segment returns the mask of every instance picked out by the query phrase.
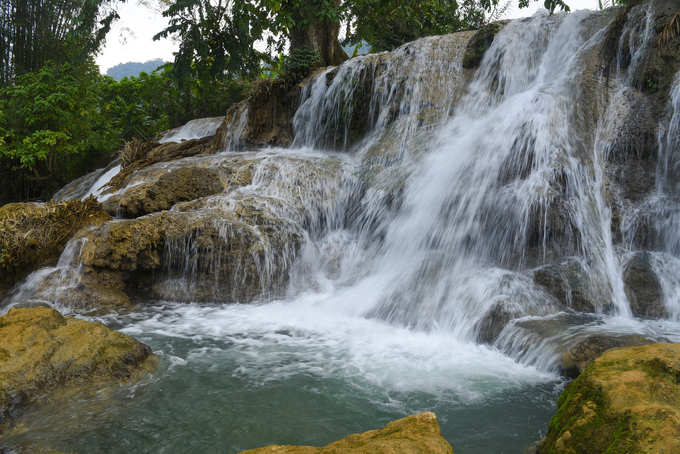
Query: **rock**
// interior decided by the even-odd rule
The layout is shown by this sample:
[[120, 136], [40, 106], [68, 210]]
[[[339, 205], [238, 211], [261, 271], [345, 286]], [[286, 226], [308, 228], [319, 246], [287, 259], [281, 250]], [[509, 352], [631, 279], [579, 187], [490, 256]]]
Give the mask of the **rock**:
[[109, 329], [100, 323], [84, 321], [62, 316], [57, 310], [41, 307], [29, 309], [14, 308], [0, 318], [0, 430], [4, 430], [26, 407], [36, 402], [48, 392], [60, 387], [85, 381], [112, 380], [122, 380], [130, 378], [145, 359], [151, 355], [151, 348], [126, 335]]
[[513, 319], [527, 315], [523, 309], [517, 304], [507, 299], [502, 299], [492, 305], [483, 318], [475, 325], [475, 332], [477, 332], [477, 338], [478, 342], [485, 343], [490, 345], [494, 343], [499, 335], [508, 323]]
[[122, 291], [116, 288], [103, 285], [88, 277], [79, 273], [74, 269], [56, 270], [45, 278], [31, 301], [27, 301], [22, 304], [39, 304], [43, 301], [48, 301], [52, 304], [70, 308], [83, 314], [94, 315], [101, 315], [112, 311], [119, 312], [128, 311], [133, 307], [128, 296]]
[[190, 201], [222, 192], [224, 188], [218, 170], [199, 167], [180, 167], [160, 176], [156, 182], [133, 188], [131, 192], [118, 196], [113, 196], [104, 202], [104, 206], [107, 212], [114, 215], [120, 215], [126, 217], [136, 217], [146, 214], [170, 209], [174, 205], [179, 202]]
[[451, 446], [441, 435], [440, 428], [435, 414], [431, 412], [425, 412], [404, 418], [390, 423], [382, 429], [374, 430], [359, 434], [354, 434], [323, 447], [299, 446], [278, 446], [274, 445], [246, 451], [241, 454], [274, 453], [278, 454], [291, 453], [309, 454], [318, 453], [330, 454], [351, 453], [386, 453], [397, 454], [426, 453], [430, 454], [445, 453], [453, 453]]
[[[108, 223], [98, 229], [83, 233], [87, 239], [82, 248], [80, 259], [89, 275], [105, 277], [108, 285], [120, 288], [115, 282], [117, 278], [127, 279], [125, 291], [130, 295], [146, 298], [178, 301], [233, 302], [249, 302], [257, 298], [281, 294], [288, 281], [288, 271], [305, 237], [300, 226], [271, 212], [256, 199], [235, 201], [234, 206], [207, 209], [190, 203], [191, 207], [200, 211], [175, 211], [152, 214], [135, 219]], [[154, 276], [154, 270], [162, 270], [164, 274]]]
[[639, 316], [657, 318], [664, 318], [668, 317], [668, 313], [664, 303], [664, 296], [660, 281], [655, 272], [652, 265], [653, 255], [648, 252], [638, 252], [626, 265], [624, 271], [624, 282], [626, 295], [629, 301], [631, 309], [634, 315]]
[[580, 342], [563, 355], [562, 360], [562, 366], [564, 374], [568, 377], [573, 379], [583, 372], [592, 361], [599, 357], [606, 351], [612, 348], [646, 345], [652, 344], [654, 342], [640, 336], [632, 335], [615, 337], [596, 335], [591, 336]]
[[659, 344], [644, 346], [610, 349], [597, 359], [575, 380], [563, 391], [558, 401], [558, 411], [551, 420], [545, 442], [541, 449], [543, 453], [561, 453], [598, 454], [606, 452], [627, 453], [680, 453], [680, 344]]
[[571, 308], [576, 311], [586, 313], [594, 313], [597, 307], [603, 307], [602, 303], [599, 301], [589, 285], [588, 274], [580, 260], [572, 259], [564, 262], [559, 265], [550, 265], [542, 267], [534, 271], [534, 282], [541, 286], [563, 304]]

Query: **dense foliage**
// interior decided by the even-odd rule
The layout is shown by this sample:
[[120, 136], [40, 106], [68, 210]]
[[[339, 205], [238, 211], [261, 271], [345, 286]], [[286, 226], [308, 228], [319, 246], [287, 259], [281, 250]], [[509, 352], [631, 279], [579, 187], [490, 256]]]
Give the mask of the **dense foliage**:
[[117, 1], [124, 2], [125, 0], [3, 0], [0, 4], [0, 85], [10, 83], [15, 76], [41, 69], [48, 59], [58, 64], [83, 60], [99, 48], [110, 28], [112, 23], [118, 16], [112, 6]]

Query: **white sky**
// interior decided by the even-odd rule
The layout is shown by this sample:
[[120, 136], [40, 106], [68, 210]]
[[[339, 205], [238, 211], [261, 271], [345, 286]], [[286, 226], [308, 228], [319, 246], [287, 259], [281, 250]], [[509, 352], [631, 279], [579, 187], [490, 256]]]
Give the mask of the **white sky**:
[[[140, 4], [135, 0], [128, 0], [128, 2], [119, 5], [119, 14], [121, 18], [108, 36], [106, 44], [102, 52], [96, 59], [103, 75], [109, 68], [118, 64], [132, 61], [143, 62], [159, 58], [169, 61], [173, 61], [173, 52], [177, 50], [177, 45], [169, 39], [163, 39], [153, 42], [152, 37], [167, 26], [167, 20], [157, 13]], [[529, 16], [542, 7], [543, 1], [531, 1], [529, 8], [521, 9], [517, 7], [518, 0], [512, 0], [513, 4], [506, 18], [516, 18]], [[580, 9], [598, 9], [597, 0], [566, 0], [572, 11]]]

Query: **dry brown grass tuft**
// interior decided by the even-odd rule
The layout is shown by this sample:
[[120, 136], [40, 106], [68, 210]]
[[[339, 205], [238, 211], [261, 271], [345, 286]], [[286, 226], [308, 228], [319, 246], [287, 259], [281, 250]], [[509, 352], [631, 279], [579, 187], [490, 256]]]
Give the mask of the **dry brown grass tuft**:
[[102, 209], [101, 204], [91, 196], [84, 200], [73, 200], [62, 202], [50, 202], [43, 205], [33, 204], [28, 204], [8, 210], [0, 219], [0, 272], [4, 277], [14, 280], [24, 271], [37, 268], [44, 262], [58, 257], [67, 241], [81, 228], [108, 220], [110, 216]]

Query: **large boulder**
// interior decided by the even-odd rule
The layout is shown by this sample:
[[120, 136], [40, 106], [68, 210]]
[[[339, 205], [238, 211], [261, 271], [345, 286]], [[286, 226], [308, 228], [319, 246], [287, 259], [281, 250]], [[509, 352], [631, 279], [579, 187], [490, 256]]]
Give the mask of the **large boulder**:
[[611, 349], [597, 359], [574, 381], [563, 391], [558, 401], [558, 410], [550, 423], [546, 439], [539, 444], [538, 451], [545, 453], [561, 453], [598, 454], [606, 452], [617, 453], [680, 453], [680, 344], [659, 344], [645, 346]]
[[562, 360], [562, 368], [565, 375], [571, 378], [575, 378], [583, 372], [592, 361], [599, 357], [606, 351], [613, 348], [646, 345], [652, 344], [652, 341], [640, 336], [635, 335], [619, 336], [620, 337], [596, 335], [587, 338], [580, 342], [563, 355]]
[[354, 434], [323, 447], [301, 446], [281, 446], [273, 445], [261, 448], [245, 451], [241, 454], [316, 454], [366, 453], [414, 454], [418, 453], [436, 454], [441, 453], [454, 454], [451, 446], [441, 435], [440, 427], [434, 412], [424, 412], [419, 414], [404, 418], [390, 423], [382, 429], [369, 431], [359, 434]]
[[100, 323], [85, 321], [63, 316], [53, 308], [37, 307], [30, 309], [14, 308], [0, 318], [0, 431], [4, 430], [26, 407], [34, 403], [47, 393], [59, 387], [89, 381], [125, 380], [131, 377], [151, 354], [149, 347], [126, 335], [109, 329]]

